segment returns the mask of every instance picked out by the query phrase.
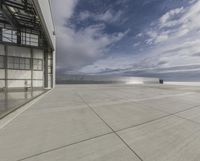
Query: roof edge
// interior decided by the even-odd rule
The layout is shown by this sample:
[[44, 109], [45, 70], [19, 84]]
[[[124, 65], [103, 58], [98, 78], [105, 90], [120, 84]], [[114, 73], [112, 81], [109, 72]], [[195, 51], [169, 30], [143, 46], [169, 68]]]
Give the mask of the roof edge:
[[49, 0], [33, 0], [33, 3], [38, 14], [42, 24], [42, 26], [48, 39], [48, 42], [52, 49], [55, 50], [55, 28], [53, 23], [53, 19], [52, 15], [51, 8]]

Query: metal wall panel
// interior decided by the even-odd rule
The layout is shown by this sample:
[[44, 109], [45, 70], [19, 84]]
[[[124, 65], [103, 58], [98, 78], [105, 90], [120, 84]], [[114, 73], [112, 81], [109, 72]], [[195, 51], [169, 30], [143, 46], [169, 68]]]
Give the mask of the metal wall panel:
[[48, 88], [51, 88], [52, 84], [52, 75], [49, 74], [48, 77]]
[[33, 79], [43, 79], [44, 72], [42, 71], [33, 71]]
[[53, 54], [52, 68], [52, 75], [53, 73], [52, 77], [53, 81], [52, 80], [53, 86], [54, 89], [56, 82], [56, 51], [54, 50], [52, 54]]
[[[7, 72], [8, 84], [8, 88], [24, 88], [26, 86], [25, 82], [28, 81], [28, 85], [27, 86], [31, 87], [31, 70], [18, 70], [8, 69]], [[8, 46], [8, 56], [23, 57], [27, 58], [31, 58], [31, 49], [29, 48], [20, 47], [12, 46]]]
[[[43, 87], [44, 85], [44, 66], [42, 71], [33, 71], [33, 87]], [[37, 49], [33, 49], [33, 58], [38, 59], [42, 59], [44, 64], [44, 50]]]
[[0, 79], [5, 79], [5, 69], [0, 69]]
[[0, 80], [0, 88], [4, 88], [5, 86], [5, 81], [4, 80]]
[[[29, 70], [7, 69], [8, 84], [8, 88], [23, 88], [27, 85], [26, 84], [25, 82], [28, 81], [28, 85], [26, 86], [31, 87], [33, 84], [33, 87], [43, 87], [43, 78], [44, 72], [42, 71], [32, 71], [31, 69]], [[44, 59], [44, 54], [43, 50], [37, 49], [32, 49], [32, 55], [31, 52], [31, 48], [20, 47], [12, 46], [8, 46], [8, 56], [20, 57], [27, 58], [31, 58], [31, 54], [34, 59]], [[5, 72], [1, 72], [3, 77], [3, 73], [5, 76]], [[33, 79], [32, 82], [31, 84], [31, 79]]]
[[5, 55], [4, 45], [0, 45], [0, 55]]
[[19, 47], [13, 46], [8, 46], [8, 56], [24, 57], [30, 58], [31, 57], [31, 53], [30, 48]]
[[9, 70], [8, 68], [8, 79], [31, 79], [31, 71], [29, 70], [25, 71], [27, 70]]
[[[0, 69], [0, 88], [3, 88], [5, 87], [5, 69]], [[0, 45], [0, 55], [4, 55], [5, 57], [5, 49], [4, 45]], [[4, 63], [5, 63], [5, 62], [4, 61]], [[0, 89], [0, 90], [1, 90], [2, 89]]]
[[40, 59], [44, 59], [44, 51], [39, 49], [33, 49], [33, 58]]
[[33, 87], [43, 87], [43, 81], [38, 80], [34, 80], [33, 83]]
[[[23, 80], [8, 80], [8, 88], [24, 88], [25, 86], [25, 81]], [[31, 80], [27, 80], [27, 83], [30, 88], [31, 82]]]

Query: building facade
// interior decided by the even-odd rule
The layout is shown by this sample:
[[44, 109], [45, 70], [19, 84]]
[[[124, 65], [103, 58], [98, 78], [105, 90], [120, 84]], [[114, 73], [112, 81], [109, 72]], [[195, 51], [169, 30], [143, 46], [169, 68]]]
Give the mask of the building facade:
[[16, 89], [24, 89], [26, 86], [34, 90], [44, 88], [53, 88], [55, 83], [55, 31], [52, 18], [51, 9], [51, 4], [49, 0], [1, 0], [0, 5], [1, 9], [0, 10], [0, 90], [3, 89], [9, 90]]

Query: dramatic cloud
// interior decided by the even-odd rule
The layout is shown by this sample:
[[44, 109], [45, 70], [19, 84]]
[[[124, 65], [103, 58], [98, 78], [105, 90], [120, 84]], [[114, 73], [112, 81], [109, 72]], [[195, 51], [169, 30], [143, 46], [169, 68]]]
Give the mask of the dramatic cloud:
[[195, 74], [200, 68], [200, 13], [200, 1], [196, 0], [183, 0], [180, 2], [172, 0], [165, 1], [149, 0], [148, 2], [145, 0], [136, 1], [126, 0], [94, 0], [90, 1], [86, 0], [64, 0], [60, 1], [52, 0], [56, 28], [57, 42], [57, 68], [58, 74], [82, 73], [83, 74], [115, 74], [126, 75], [149, 76], [158, 76], [166, 79], [170, 77], [176, 79], [180, 76], [181, 79], [188, 74]]
[[[200, 2], [198, 1], [187, 7], [182, 7], [171, 10], [161, 16], [158, 20], [153, 23], [151, 28], [147, 28], [144, 33], [139, 33], [136, 37], [147, 37], [144, 41], [150, 47], [138, 56], [133, 55], [131, 56], [124, 53], [117, 57], [112, 56], [98, 61], [92, 65], [87, 66], [80, 71], [87, 73], [88, 71], [91, 73], [107, 73], [111, 74], [131, 72], [135, 73], [139, 71], [153, 71], [159, 73], [171, 73], [196, 71], [199, 70], [200, 64], [200, 25], [199, 18], [200, 20]], [[139, 46], [141, 42], [137, 42], [132, 46]], [[175, 67], [179, 67], [175, 71]], [[169, 68], [174, 69], [174, 70], [169, 70]], [[116, 64], [115, 62], [121, 62]]]
[[[95, 25], [90, 25], [84, 28], [82, 28], [77, 31], [75, 27], [69, 21], [73, 14], [75, 7], [79, 0], [66, 0], [58, 3], [56, 0], [52, 0], [54, 8], [54, 12], [56, 23], [57, 47], [57, 66], [58, 72], [72, 71], [72, 72], [82, 67], [91, 63], [99, 58], [103, 56], [106, 51], [108, 46], [122, 39], [127, 32], [120, 32], [109, 34], [104, 32], [105, 25], [101, 22], [100, 22]], [[107, 22], [116, 21], [120, 15], [120, 12], [113, 16], [110, 10], [109, 10], [104, 13], [105, 14], [95, 15], [91, 16], [88, 12], [81, 13], [80, 19], [83, 20], [89, 17], [93, 17], [97, 21], [103, 21]]]

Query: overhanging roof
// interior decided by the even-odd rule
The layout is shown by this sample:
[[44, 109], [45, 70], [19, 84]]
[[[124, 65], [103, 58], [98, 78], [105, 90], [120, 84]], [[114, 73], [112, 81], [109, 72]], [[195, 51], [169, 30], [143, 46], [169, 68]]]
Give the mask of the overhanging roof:
[[40, 20], [33, 6], [32, 1], [28, 0], [1, 0], [1, 15], [0, 19], [3, 20], [9, 24], [14, 28], [28, 28], [34, 30], [39, 30], [40, 28]]
[[55, 51], [55, 30], [52, 17], [51, 9], [51, 5], [49, 0], [33, 0], [34, 4], [39, 16], [42, 23], [44, 29], [48, 38], [50, 44], [53, 50], [54, 49]]
[[45, 39], [51, 49], [55, 50], [55, 35], [53, 22], [51, 13], [50, 2], [47, 0], [1, 0], [0, 3], [0, 23], [3, 24], [3, 28], [6, 27], [6, 28], [21, 32], [27, 32], [34, 33], [40, 35], [40, 39]]

